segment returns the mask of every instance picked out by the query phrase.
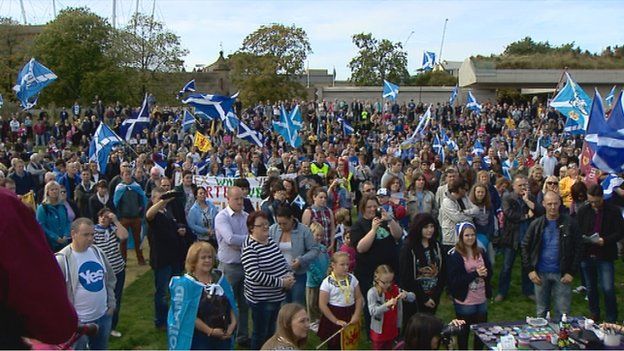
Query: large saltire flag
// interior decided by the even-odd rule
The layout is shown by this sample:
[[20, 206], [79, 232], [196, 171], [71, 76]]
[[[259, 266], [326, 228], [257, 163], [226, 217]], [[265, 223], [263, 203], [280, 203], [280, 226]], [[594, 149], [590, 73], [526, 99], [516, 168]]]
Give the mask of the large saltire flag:
[[252, 129], [243, 122], [239, 121], [238, 125], [238, 129], [237, 138], [244, 140], [259, 147], [264, 147], [264, 138], [262, 134], [258, 131]]
[[566, 84], [552, 100], [549, 105], [556, 109], [567, 117], [565, 128], [566, 131], [572, 134], [581, 134], [585, 133], [589, 116], [589, 110], [591, 102], [591, 99], [579, 85], [570, 76], [566, 71]]
[[198, 150], [202, 152], [206, 152], [212, 149], [212, 145], [209, 138], [208, 138], [198, 131], [196, 131], [194, 141], [194, 146], [198, 147]]
[[280, 109], [280, 121], [273, 121], [273, 126], [274, 130], [284, 138], [293, 148], [297, 148], [301, 146], [302, 142], [301, 138], [297, 132], [302, 128], [302, 119], [300, 110], [297, 104], [290, 113], [287, 113], [283, 105], [282, 105]]
[[482, 108], [482, 105], [478, 103], [477, 99], [474, 96], [471, 91], [468, 91], [466, 107], [470, 110], [480, 113]]
[[604, 199], [606, 200], [610, 199], [615, 189], [619, 187], [624, 183], [624, 179], [614, 174], [610, 174], [601, 182], [601, 186], [603, 189]]
[[592, 158], [592, 164], [602, 171], [609, 173], [619, 173], [624, 172], [624, 112], [622, 99], [623, 95], [621, 92], [609, 117], [606, 122], [606, 127], [598, 132], [597, 141], [594, 154]]
[[148, 98], [147, 92], [142, 103], [142, 105], [138, 114], [133, 112], [131, 117], [123, 121], [120, 129], [120, 133], [125, 140], [128, 141], [134, 136], [141, 133], [143, 129], [148, 128], [150, 120]]
[[598, 134], [602, 131], [606, 130], [607, 126], [606, 124], [604, 108], [601, 97], [598, 91], [595, 89], [595, 93], [588, 118], [587, 128], [584, 140], [588, 145], [592, 151], [595, 151], [597, 145], [598, 139]]
[[430, 71], [434, 69], [436, 60], [436, 56], [434, 52], [424, 51], [423, 56], [422, 66], [421, 69], [425, 71]]
[[338, 116], [337, 121], [341, 124], [342, 130], [344, 135], [350, 135], [354, 133], [354, 129], [351, 124], [347, 119], [340, 116]]
[[99, 172], [105, 174], [109, 156], [112, 151], [113, 147], [123, 142], [122, 138], [118, 135], [104, 123], [100, 123], [95, 132], [89, 148], [89, 161], [93, 160], [97, 163]]
[[181, 101], [185, 104], [189, 104], [195, 108], [195, 113], [198, 117], [210, 120], [217, 119], [225, 122], [228, 112], [232, 111], [233, 104], [236, 100], [238, 93], [231, 96], [226, 96], [207, 94], [191, 94]]
[[30, 109], [36, 105], [39, 94], [41, 90], [58, 78], [51, 70], [44, 66], [33, 58], [31, 59], [22, 69], [18, 74], [16, 84], [13, 88], [24, 109]]
[[181, 97], [184, 93], [189, 92], [195, 92], [196, 90], [195, 83], [195, 79], [192, 79], [184, 85], [182, 89], [178, 92], [178, 97]]
[[399, 91], [399, 86], [390, 82], [384, 79], [382, 98], [388, 99], [392, 101], [395, 101], [398, 95]]
[[184, 118], [182, 124], [182, 126], [184, 133], [188, 133], [191, 128], [195, 123], [195, 118], [188, 110], [184, 110]]

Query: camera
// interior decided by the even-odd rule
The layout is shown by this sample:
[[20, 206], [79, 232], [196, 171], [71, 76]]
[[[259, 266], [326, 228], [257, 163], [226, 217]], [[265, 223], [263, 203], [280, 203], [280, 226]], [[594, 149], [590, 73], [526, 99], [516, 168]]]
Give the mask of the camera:
[[447, 324], [442, 330], [440, 334], [440, 344], [443, 345], [449, 345], [453, 337], [458, 336], [463, 330], [465, 326], [464, 325], [460, 326], [459, 326], [452, 324]]
[[179, 198], [184, 197], [184, 193], [180, 191], [172, 190], [170, 190], [161, 195], [161, 200], [166, 200], [172, 198]]
[[382, 217], [383, 212], [383, 208], [382, 207], [378, 207], [375, 212], [375, 217], [381, 219]]

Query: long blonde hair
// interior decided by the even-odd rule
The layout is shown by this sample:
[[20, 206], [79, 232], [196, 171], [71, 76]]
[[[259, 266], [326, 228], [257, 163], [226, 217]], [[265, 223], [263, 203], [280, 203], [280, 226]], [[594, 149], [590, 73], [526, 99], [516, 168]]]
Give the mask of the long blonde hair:
[[42, 204], [46, 204], [55, 205], [59, 203], [60, 203], [60, 193], [59, 196], [55, 202], [52, 202], [48, 195], [49, 190], [54, 186], [58, 187], [60, 192], [60, 187], [61, 187], [59, 183], [55, 181], [50, 181], [45, 185], [44, 190], [44, 195], [43, 199]]

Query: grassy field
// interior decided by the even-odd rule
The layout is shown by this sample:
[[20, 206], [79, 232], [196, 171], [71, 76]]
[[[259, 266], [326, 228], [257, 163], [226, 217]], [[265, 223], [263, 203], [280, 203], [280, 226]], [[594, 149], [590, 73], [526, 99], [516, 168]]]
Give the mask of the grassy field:
[[[124, 335], [120, 338], [110, 338], [110, 349], [167, 349], [165, 332], [156, 330], [153, 324], [153, 295], [154, 291], [152, 271], [148, 271], [140, 276], [125, 289], [121, 314], [118, 329]], [[535, 304], [520, 294], [519, 260], [516, 260], [510, 293], [505, 301], [499, 303], [489, 302], [489, 321], [505, 321], [522, 320], [527, 316], [535, 315]], [[582, 294], [573, 294], [571, 315], [588, 315], [588, 305]], [[454, 318], [454, 313], [450, 299], [443, 296], [437, 315], [442, 319], [448, 321]], [[622, 297], [621, 293], [624, 282], [624, 277], [620, 274], [616, 274], [616, 289], [619, 305], [622, 306]], [[321, 341], [311, 332], [307, 345], [309, 349], [314, 349]], [[503, 257], [498, 256], [494, 271], [498, 273]], [[360, 349], [369, 349], [370, 345], [361, 337]], [[616, 264], [616, 272], [622, 272], [624, 265], [619, 259]], [[498, 277], [496, 273], [493, 282], [496, 288]], [[580, 282], [577, 276], [573, 286], [578, 286]]]

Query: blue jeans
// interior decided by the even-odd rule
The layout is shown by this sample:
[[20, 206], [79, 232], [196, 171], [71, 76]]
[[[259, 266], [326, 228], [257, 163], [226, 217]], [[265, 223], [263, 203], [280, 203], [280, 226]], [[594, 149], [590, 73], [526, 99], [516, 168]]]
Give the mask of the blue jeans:
[[[511, 280], [511, 274], [514, 262], [516, 257], [517, 251], [513, 248], [507, 247], [502, 248], [504, 257], [503, 264], [499, 277], [498, 295], [506, 297], [509, 291]], [[522, 288], [522, 292], [525, 296], [534, 295], [535, 293], [534, 289], [534, 285], [528, 277], [528, 273], [523, 267], [521, 270]]]
[[263, 301], [256, 303], [248, 302], [249, 308], [251, 309], [253, 328], [250, 349], [255, 350], [259, 350], [268, 339], [275, 333], [277, 318], [277, 316], [282, 302], [273, 302]]
[[[460, 350], [468, 349], [468, 341], [470, 326], [476, 324], [487, 322], [487, 302], [474, 305], [466, 305], [454, 303], [454, 306], [457, 319], [461, 319], [466, 321], [466, 326], [461, 331], [458, 336], [458, 346]], [[480, 339], [475, 337], [473, 340], [473, 350], [479, 350], [483, 349], [483, 344]]]
[[74, 344], [72, 348], [76, 350], [108, 350], [108, 341], [111, 330], [112, 316], [105, 313], [103, 316], [93, 321], [85, 322], [88, 323], [93, 323], [98, 325], [98, 331], [96, 335], [90, 337], [86, 335], [81, 336]]
[[122, 296], [126, 273], [124, 268], [122, 271], [116, 274], [116, 280], [117, 278], [116, 284], [114, 290], [116, 301], [116, 307], [112, 317], [112, 322], [111, 329], [114, 331], [118, 323]]
[[561, 273], [544, 273], [538, 272], [538, 275], [541, 281], [541, 285], [535, 285], [535, 290], [537, 310], [537, 317], [545, 317], [550, 308], [551, 301], [555, 301], [551, 313], [551, 319], [558, 322], [564, 312], [569, 315], [571, 302], [571, 284], [564, 284], [560, 281], [562, 277]]
[[305, 295], [307, 275], [306, 273], [302, 273], [304, 274], [295, 275], [295, 283], [291, 289], [286, 292], [286, 297], [284, 302], [289, 303], [293, 302], [298, 303], [306, 307]]
[[168, 265], [154, 270], [155, 286], [154, 302], [155, 318], [155, 327], [166, 327], [167, 323], [168, 305], [168, 288], [171, 278], [176, 275], [180, 275], [182, 273], [181, 269], [172, 265]]
[[613, 323], [617, 320], [617, 303], [614, 285], [614, 265], [612, 261], [607, 261], [594, 258], [589, 258], [581, 261], [581, 271], [585, 281], [589, 303], [590, 314], [594, 317], [600, 316], [599, 297], [598, 293], [600, 288], [604, 296], [605, 304], [605, 321]]
[[219, 268], [223, 273], [232, 288], [239, 312], [237, 330], [237, 339], [244, 339], [248, 338], [248, 307], [247, 302], [244, 296], [244, 273], [242, 264], [232, 264], [220, 263]]

